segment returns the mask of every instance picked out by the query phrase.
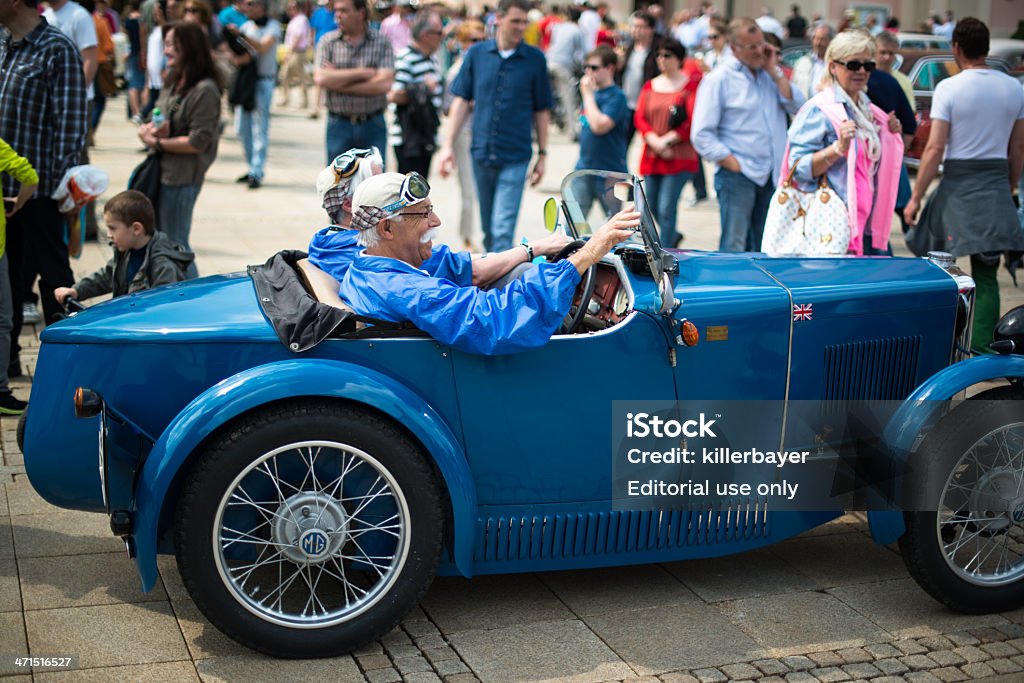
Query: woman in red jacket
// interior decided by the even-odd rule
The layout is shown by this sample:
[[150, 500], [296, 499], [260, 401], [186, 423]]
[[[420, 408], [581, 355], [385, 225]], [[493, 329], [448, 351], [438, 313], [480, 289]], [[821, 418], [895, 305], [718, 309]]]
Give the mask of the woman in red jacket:
[[698, 167], [698, 156], [690, 141], [690, 127], [695, 95], [700, 79], [700, 72], [682, 69], [686, 54], [685, 48], [675, 39], [667, 39], [658, 48], [657, 59], [661, 74], [646, 83], [640, 93], [635, 114], [634, 123], [644, 142], [639, 168], [640, 175], [644, 176], [647, 199], [660, 226], [661, 244], [667, 247], [676, 247], [683, 239], [683, 235], [676, 230], [677, 209], [683, 186], [692, 178]]

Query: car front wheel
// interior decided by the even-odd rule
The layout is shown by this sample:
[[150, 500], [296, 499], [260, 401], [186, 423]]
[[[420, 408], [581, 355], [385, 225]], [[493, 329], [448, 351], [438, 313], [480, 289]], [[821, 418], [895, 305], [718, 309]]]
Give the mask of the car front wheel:
[[175, 534], [177, 561], [182, 578], [195, 603], [214, 625], [241, 644], [274, 656], [291, 658], [333, 656], [355, 648], [386, 633], [416, 604], [434, 576], [441, 548], [443, 524], [438, 483], [420, 448], [402, 430], [378, 415], [352, 407], [324, 402], [298, 402], [277, 405], [243, 418], [216, 437], [203, 452], [187, 478], [178, 501]]
[[[1022, 400], [990, 400], [998, 397], [992, 394], [979, 400], [967, 400], [942, 419], [917, 452], [920, 473], [927, 472], [927, 509], [905, 512], [907, 531], [900, 540], [900, 548], [910, 573], [920, 586], [936, 599], [959, 612], [984, 613], [1008, 610], [1024, 605], [1024, 413]], [[1018, 398], [1012, 393], [998, 398]]]

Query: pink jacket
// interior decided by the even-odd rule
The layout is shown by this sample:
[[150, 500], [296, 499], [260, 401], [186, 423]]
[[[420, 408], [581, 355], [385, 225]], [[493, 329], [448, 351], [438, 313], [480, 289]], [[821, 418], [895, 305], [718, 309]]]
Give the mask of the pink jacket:
[[[858, 187], [856, 180], [856, 145], [851, 145], [847, 155], [847, 198], [846, 202], [851, 230], [849, 253], [859, 255], [863, 254], [863, 242], [864, 228], [857, 219], [857, 192], [876, 192], [870, 217], [872, 248], [883, 250], [887, 249], [896, 200], [904, 147], [901, 135], [890, 131], [888, 125], [888, 115], [877, 106], [871, 104], [871, 110], [880, 129], [881, 156], [877, 170], [874, 188]], [[838, 134], [840, 124], [849, 118], [842, 102], [836, 101], [833, 89], [829, 88], [819, 93], [804, 105], [818, 107], [832, 123]], [[780, 184], [789, 176], [789, 148], [787, 144], [780, 175]]]

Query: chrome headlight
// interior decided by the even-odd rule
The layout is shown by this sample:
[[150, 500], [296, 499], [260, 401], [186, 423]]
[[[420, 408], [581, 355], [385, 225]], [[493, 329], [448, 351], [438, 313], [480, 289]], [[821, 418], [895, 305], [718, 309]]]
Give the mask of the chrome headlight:
[[928, 253], [928, 259], [945, 270], [957, 282], [958, 292], [958, 297], [952, 347], [950, 359], [951, 364], [965, 359], [970, 356], [972, 326], [975, 302], [975, 283], [972, 277], [963, 272], [956, 263], [954, 257], [946, 252], [933, 251]]

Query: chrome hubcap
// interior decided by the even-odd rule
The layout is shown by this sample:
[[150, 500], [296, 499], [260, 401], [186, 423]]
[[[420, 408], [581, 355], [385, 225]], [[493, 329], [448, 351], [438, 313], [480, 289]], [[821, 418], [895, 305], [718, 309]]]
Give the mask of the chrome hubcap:
[[410, 515], [406, 498], [392, 474], [370, 454], [348, 445], [334, 442], [308, 441], [291, 444], [264, 454], [239, 473], [221, 499], [214, 522], [213, 549], [218, 572], [232, 595], [244, 608], [264, 620], [293, 628], [323, 628], [353, 619], [381, 600], [396, 582], [408, 556], [410, 541]]
[[280, 546], [284, 555], [295, 563], [320, 563], [336, 553], [348, 540], [348, 518], [340, 501], [330, 496], [319, 493], [299, 492], [288, 498], [275, 515], [272, 522], [271, 541]]
[[972, 584], [991, 587], [1009, 584], [1024, 577], [1024, 423], [1016, 423], [995, 430], [981, 438], [966, 451], [947, 478], [939, 505], [936, 530], [946, 563], [958, 576]]

